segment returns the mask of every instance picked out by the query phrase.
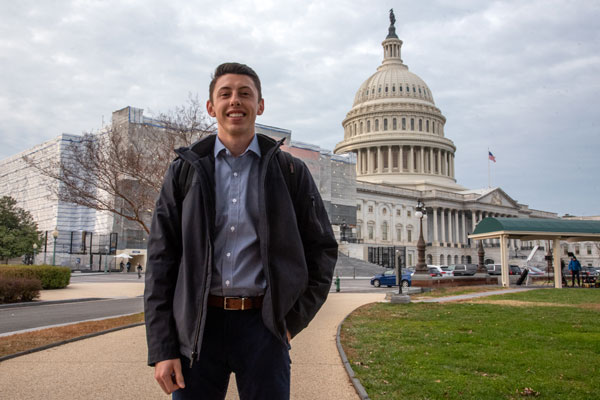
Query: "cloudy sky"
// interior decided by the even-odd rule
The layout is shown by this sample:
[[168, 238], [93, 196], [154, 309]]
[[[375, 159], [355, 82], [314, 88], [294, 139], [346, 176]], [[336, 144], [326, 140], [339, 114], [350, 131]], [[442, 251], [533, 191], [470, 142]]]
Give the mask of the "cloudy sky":
[[447, 119], [445, 134], [456, 144], [456, 176], [459, 183], [470, 189], [488, 187], [488, 147], [498, 159], [491, 167], [491, 186], [499, 186], [516, 200], [536, 209], [579, 215], [600, 215], [600, 110], [600, 1], [537, 0], [495, 1], [464, 0], [412, 1], [333, 0], [181, 1], [62, 1], [1, 1], [0, 7], [0, 160], [61, 134], [94, 131], [109, 123], [112, 111], [128, 106], [143, 108], [149, 116], [185, 104], [190, 93], [205, 100], [211, 73], [220, 62], [237, 61], [251, 65], [262, 78], [266, 110], [257, 122], [293, 130], [292, 139], [315, 144], [330, 150], [344, 137], [341, 122], [351, 107], [356, 90], [376, 69], [383, 57], [381, 43], [387, 34], [389, 8], [395, 8], [397, 35], [403, 40], [402, 55], [405, 64], [429, 85], [437, 105]]

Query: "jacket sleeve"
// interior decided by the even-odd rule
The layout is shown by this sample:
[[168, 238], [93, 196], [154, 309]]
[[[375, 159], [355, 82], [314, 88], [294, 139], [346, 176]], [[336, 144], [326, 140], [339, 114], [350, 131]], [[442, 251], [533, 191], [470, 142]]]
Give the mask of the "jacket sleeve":
[[308, 272], [308, 283], [306, 289], [286, 316], [286, 326], [292, 337], [305, 328], [314, 317], [325, 301], [330, 289], [338, 254], [338, 245], [335, 239], [330, 222], [321, 197], [313, 179], [307, 167], [301, 160], [295, 159], [297, 188], [296, 192], [295, 206], [298, 226], [302, 241]]
[[159, 361], [180, 357], [179, 344], [173, 314], [173, 299], [182, 250], [180, 208], [177, 201], [177, 178], [182, 162], [177, 160], [172, 163], [167, 172], [158, 198], [155, 207], [148, 241], [147, 254], [148, 259], [145, 280], [144, 302], [145, 320], [148, 350], [148, 364], [153, 365]]

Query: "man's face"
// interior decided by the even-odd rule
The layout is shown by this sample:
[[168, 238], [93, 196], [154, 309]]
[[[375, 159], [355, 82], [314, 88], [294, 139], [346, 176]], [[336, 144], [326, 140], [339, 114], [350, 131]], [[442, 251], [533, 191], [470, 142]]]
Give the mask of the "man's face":
[[212, 100], [207, 101], [207, 110], [209, 115], [217, 119], [219, 135], [224, 135], [234, 137], [245, 136], [247, 135], [251, 137], [254, 133], [256, 116], [262, 114], [264, 110], [264, 101], [258, 99], [258, 92], [253, 81], [249, 76], [236, 74], [226, 74], [217, 79], [212, 95]]

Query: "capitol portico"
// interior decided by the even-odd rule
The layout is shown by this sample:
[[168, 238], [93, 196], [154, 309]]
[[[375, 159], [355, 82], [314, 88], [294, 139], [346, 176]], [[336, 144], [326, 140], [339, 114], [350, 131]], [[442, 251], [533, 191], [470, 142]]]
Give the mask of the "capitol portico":
[[[467, 237], [484, 217], [517, 217], [558, 218], [558, 214], [531, 209], [513, 199], [499, 187], [469, 190], [457, 183], [454, 166], [456, 146], [444, 133], [445, 117], [435, 103], [432, 91], [422, 78], [411, 72], [401, 57], [402, 42], [395, 32], [395, 17], [391, 11], [387, 38], [382, 42], [383, 60], [376, 72], [360, 85], [351, 108], [343, 122], [344, 138], [335, 148], [335, 154], [352, 152], [356, 155], [357, 202], [357, 214], [354, 238], [345, 246], [345, 250], [356, 257], [370, 258], [368, 248], [389, 247], [406, 247], [406, 265], [416, 264], [416, 244], [419, 233], [419, 220], [414, 216], [418, 198], [422, 199], [427, 207], [423, 223], [424, 237], [427, 244], [426, 260], [428, 264], [452, 264], [476, 262], [476, 247]], [[499, 242], [488, 240], [484, 242], [487, 260], [499, 259]], [[510, 241], [511, 257], [523, 257], [518, 252], [532, 247], [533, 243], [520, 243]]]

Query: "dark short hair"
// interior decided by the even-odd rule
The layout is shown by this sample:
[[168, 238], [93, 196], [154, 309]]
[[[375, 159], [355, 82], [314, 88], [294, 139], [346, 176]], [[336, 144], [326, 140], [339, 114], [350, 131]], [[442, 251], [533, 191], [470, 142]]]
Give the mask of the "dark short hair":
[[209, 86], [209, 98], [212, 103], [213, 97], [213, 91], [215, 87], [217, 79], [223, 75], [230, 74], [236, 74], [249, 76], [253, 81], [255, 85], [258, 92], [258, 100], [260, 101], [262, 98], [261, 83], [259, 78], [256, 72], [250, 67], [244, 64], [237, 63], [233, 62], [228, 62], [220, 65], [216, 68]]

